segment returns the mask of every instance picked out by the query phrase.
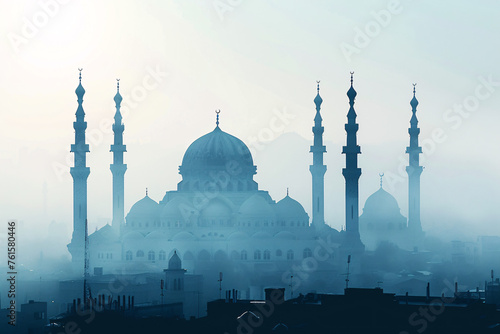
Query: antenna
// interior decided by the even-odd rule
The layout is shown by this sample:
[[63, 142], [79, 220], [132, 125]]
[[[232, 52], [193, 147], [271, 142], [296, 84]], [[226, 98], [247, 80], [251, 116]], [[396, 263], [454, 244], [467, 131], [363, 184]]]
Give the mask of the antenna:
[[219, 274], [219, 281], [218, 279], [219, 285], [219, 299], [222, 299], [222, 293], [221, 295], [222, 287], [223, 274], [221, 271]]
[[164, 285], [164, 281], [165, 280], [161, 279], [160, 283], [161, 291], [161, 295], [160, 293], [161, 299], [161, 303], [163, 306], [163, 301], [164, 293], [163, 295]]
[[348, 255], [347, 264], [347, 272], [345, 282], [346, 280], [346, 289], [348, 289], [349, 280], [350, 270], [351, 255]]

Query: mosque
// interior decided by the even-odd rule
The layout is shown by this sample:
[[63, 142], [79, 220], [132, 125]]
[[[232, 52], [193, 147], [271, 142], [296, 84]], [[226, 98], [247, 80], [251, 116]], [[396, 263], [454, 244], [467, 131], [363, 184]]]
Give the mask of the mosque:
[[[215, 128], [192, 143], [185, 152], [179, 171], [182, 177], [175, 190], [167, 191], [159, 202], [146, 195], [132, 206], [126, 217], [124, 209], [124, 183], [127, 166], [124, 162], [125, 147], [123, 140], [124, 125], [120, 111], [121, 98], [118, 81], [115, 98], [116, 108], [113, 127], [114, 142], [111, 146], [113, 161], [110, 167], [113, 179], [113, 217], [111, 225], [107, 225], [87, 236], [87, 179], [91, 170], [86, 165], [86, 154], [90, 150], [85, 141], [86, 122], [82, 104], [85, 91], [81, 84], [81, 70], [77, 90], [78, 106], [74, 123], [75, 143], [71, 147], [74, 157], [74, 165], [71, 169], [74, 185], [74, 213], [72, 241], [68, 246], [77, 272], [82, 272], [87, 242], [89, 271], [95, 275], [109, 274], [117, 270], [130, 274], [160, 272], [167, 267], [168, 260], [177, 255], [188, 273], [217, 277], [221, 271], [234, 288], [262, 290], [265, 284], [284, 284], [293, 274], [289, 269], [315, 257], [317, 266], [310, 286], [325, 282], [334, 275], [339, 275], [339, 263], [344, 264], [343, 254], [363, 253], [366, 241], [371, 246], [384, 239], [407, 240], [410, 231], [421, 233], [420, 218], [420, 175], [422, 168], [419, 164], [418, 134], [415, 91], [411, 102], [413, 113], [410, 130], [410, 145], [406, 152], [410, 154], [409, 179], [409, 221], [401, 215], [396, 199], [381, 188], [367, 200], [361, 218], [358, 212], [358, 180], [362, 172], [357, 163], [357, 155], [361, 153], [356, 134], [358, 129], [354, 104], [356, 95], [351, 72], [351, 85], [347, 93], [350, 106], [346, 123], [347, 142], [342, 151], [346, 156], [346, 167], [342, 170], [346, 183], [346, 230], [340, 232], [328, 226], [324, 220], [324, 175], [328, 167], [323, 164], [323, 155], [326, 151], [322, 138], [324, 130], [320, 111], [322, 102], [318, 85], [315, 100], [316, 110], [313, 129], [314, 140], [310, 152], [314, 155], [311, 167], [313, 208], [311, 220], [302, 205], [288, 195], [276, 201], [252, 179], [257, 170], [248, 147], [239, 139], [223, 130], [217, 113]], [[326, 241], [329, 247], [321, 247]]]

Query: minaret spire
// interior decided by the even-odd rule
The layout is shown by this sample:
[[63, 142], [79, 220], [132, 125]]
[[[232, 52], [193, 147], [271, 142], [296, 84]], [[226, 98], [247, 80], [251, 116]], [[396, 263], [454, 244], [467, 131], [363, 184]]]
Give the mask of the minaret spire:
[[409, 213], [408, 228], [415, 233], [421, 233], [422, 231], [420, 216], [420, 176], [424, 168], [419, 163], [419, 156], [422, 152], [422, 147], [419, 146], [418, 139], [420, 131], [418, 127], [418, 120], [416, 114], [418, 103], [415, 95], [416, 93], [416, 84], [413, 84], [413, 97], [410, 104], [412, 108], [412, 116], [410, 122], [410, 127], [408, 130], [410, 137], [410, 144], [406, 149], [406, 151], [409, 155], [409, 166], [405, 167], [408, 174], [409, 186]]
[[71, 145], [71, 152], [74, 153], [74, 166], [70, 168], [70, 173], [73, 179], [73, 231], [71, 243], [67, 246], [72, 256], [72, 260], [79, 273], [83, 274], [82, 270], [84, 266], [85, 236], [85, 228], [87, 217], [87, 179], [90, 173], [90, 168], [86, 166], [86, 153], [89, 152], [89, 146], [85, 141], [85, 131], [87, 127], [87, 123], [85, 120], [85, 113], [83, 107], [83, 98], [85, 91], [81, 82], [82, 78], [81, 73], [83, 69], [79, 68], [79, 84], [75, 91], [77, 98], [78, 106], [75, 115], [77, 120], [72, 124], [75, 131], [75, 143]]
[[355, 98], [357, 94], [353, 87], [353, 72], [351, 72], [351, 86], [347, 93], [350, 107], [347, 116], [348, 121], [345, 127], [347, 135], [346, 146], [343, 146], [342, 153], [346, 155], [346, 168], [343, 168], [342, 173], [345, 179], [346, 187], [346, 199], [345, 197], [346, 209], [345, 215], [346, 221], [346, 233], [342, 247], [345, 249], [350, 249], [356, 251], [364, 251], [364, 246], [360, 239], [359, 228], [359, 204], [358, 183], [362, 168], [358, 168], [357, 161], [357, 155], [361, 154], [360, 147], [357, 143], [357, 133], [359, 126], [356, 122], [356, 113], [354, 109]]
[[324, 177], [327, 167], [323, 163], [323, 155], [326, 151], [326, 146], [323, 145], [323, 136], [324, 128], [322, 125], [322, 118], [320, 112], [321, 105], [323, 101], [319, 93], [320, 87], [320, 81], [317, 81], [317, 94], [314, 100], [316, 107], [316, 114], [314, 120], [314, 126], [311, 128], [314, 135], [313, 145], [309, 148], [313, 155], [313, 163], [310, 167], [310, 171], [312, 175], [312, 197], [313, 211], [312, 226], [319, 228], [323, 227], [325, 223], [324, 216]]
[[123, 163], [123, 155], [126, 150], [126, 145], [123, 144], [123, 136], [124, 126], [122, 122], [122, 116], [120, 110], [121, 107], [122, 97], [119, 91], [119, 87], [120, 79], [117, 79], [117, 92], [114, 98], [116, 106], [116, 110], [112, 127], [114, 134], [114, 142], [111, 146], [110, 152], [113, 152], [113, 163], [109, 166], [113, 176], [113, 215], [112, 226], [117, 229], [120, 229], [124, 223], [124, 175], [127, 169], [127, 165]]

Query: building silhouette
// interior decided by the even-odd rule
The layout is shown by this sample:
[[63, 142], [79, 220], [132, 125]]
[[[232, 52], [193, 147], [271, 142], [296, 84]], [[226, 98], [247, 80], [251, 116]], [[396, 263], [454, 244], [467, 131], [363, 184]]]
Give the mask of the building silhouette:
[[[167, 259], [179, 259], [188, 272], [204, 276], [204, 291], [216, 291], [219, 272], [224, 272], [225, 283], [240, 291], [243, 298], [261, 298], [263, 289], [270, 284], [282, 285], [291, 280], [294, 273], [289, 269], [312, 256], [321, 241], [328, 240], [331, 250], [322, 258], [312, 278], [303, 282], [302, 290], [317, 286], [330, 287], [339, 282], [332, 280], [343, 269], [346, 254], [361, 255], [365, 247], [360, 238], [358, 181], [361, 173], [356, 157], [361, 151], [357, 141], [358, 127], [354, 105], [356, 95], [351, 72], [351, 84], [347, 94], [350, 106], [345, 127], [347, 139], [342, 151], [346, 158], [346, 167], [341, 171], [345, 179], [346, 208], [345, 212], [346, 230], [339, 232], [326, 224], [324, 218], [324, 176], [327, 167], [323, 162], [323, 155], [326, 151], [322, 138], [324, 130], [320, 109], [323, 101], [319, 93], [319, 81], [315, 100], [316, 112], [312, 129], [314, 138], [310, 151], [313, 155], [313, 164], [309, 167], [312, 177], [313, 215], [311, 223], [303, 206], [288, 194], [279, 201], [274, 200], [267, 191], [260, 189], [253, 178], [257, 171], [250, 150], [240, 139], [222, 130], [218, 111], [214, 130], [195, 140], [186, 150], [179, 169], [182, 179], [175, 190], [166, 191], [162, 199], [157, 201], [150, 197], [147, 190], [145, 196], [134, 204], [126, 215], [123, 207], [126, 165], [123, 158], [126, 147], [123, 140], [124, 126], [120, 110], [121, 98], [118, 81], [115, 98], [116, 109], [113, 126], [114, 140], [112, 147], [113, 161], [110, 167], [113, 178], [113, 225], [106, 225], [89, 235], [89, 269], [96, 275], [106, 275], [116, 270], [122, 270], [129, 274], [160, 273], [167, 267]], [[89, 150], [85, 140], [86, 125], [82, 104], [85, 91], [81, 85], [81, 72], [76, 92], [78, 99], [75, 127], [75, 144], [71, 146], [75, 156], [75, 166], [71, 170], [74, 181], [74, 229], [72, 241], [68, 246], [78, 275], [83, 267], [84, 229], [87, 214], [86, 181], [90, 171], [85, 162], [85, 155]], [[368, 212], [362, 216], [368, 226], [381, 226], [373, 215], [378, 210], [385, 214], [400, 210], [392, 196], [381, 189], [364, 204]], [[418, 129], [416, 125], [416, 97], [412, 101], [413, 112], [410, 148], [410, 166], [418, 165]], [[410, 199], [416, 204], [420, 187], [416, 181], [410, 181]], [[386, 222], [387, 227], [403, 228], [402, 216], [398, 216], [395, 223]], [[413, 210], [411, 224], [420, 226], [418, 211]], [[386, 198], [394, 208], [385, 208]], [[391, 234], [382, 233], [386, 238]]]

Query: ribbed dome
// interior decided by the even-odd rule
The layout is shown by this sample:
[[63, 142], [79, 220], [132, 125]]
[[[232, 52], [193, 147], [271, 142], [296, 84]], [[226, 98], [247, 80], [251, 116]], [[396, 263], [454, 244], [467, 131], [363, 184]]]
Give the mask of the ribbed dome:
[[130, 215], [130, 217], [155, 217], [158, 213], [159, 204], [148, 196], [146, 194], [146, 196], [134, 204], [127, 215], [127, 219]]
[[239, 139], [223, 131], [217, 126], [213, 131], [195, 140], [188, 148], [183, 157], [182, 166], [178, 169], [184, 178], [194, 173], [201, 173], [209, 171], [218, 170], [227, 171], [229, 163], [234, 165], [231, 168], [241, 170], [241, 176], [238, 175], [239, 178], [252, 178], [256, 171], [250, 151], [246, 145]]
[[284, 219], [282, 218], [301, 219], [308, 220], [308, 216], [303, 207], [299, 202], [293, 199], [287, 195], [286, 197], [279, 201], [276, 205], [276, 211], [279, 218]]
[[265, 217], [271, 219], [275, 219], [275, 212], [273, 208], [263, 197], [257, 194], [254, 194], [245, 201], [241, 206], [239, 210], [239, 214], [246, 216], [253, 217]]
[[363, 214], [374, 216], [383, 216], [400, 215], [400, 209], [396, 199], [382, 188], [381, 188], [366, 199], [365, 205], [363, 209]]

